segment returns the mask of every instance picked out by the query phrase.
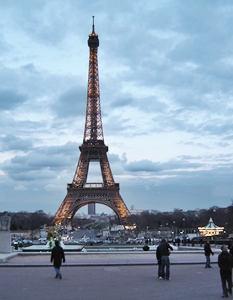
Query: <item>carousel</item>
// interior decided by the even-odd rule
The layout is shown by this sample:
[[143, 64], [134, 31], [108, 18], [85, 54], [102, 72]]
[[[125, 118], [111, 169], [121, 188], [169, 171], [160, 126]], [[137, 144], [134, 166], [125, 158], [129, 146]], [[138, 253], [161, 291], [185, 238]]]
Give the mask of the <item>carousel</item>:
[[198, 229], [200, 233], [201, 236], [211, 236], [218, 235], [222, 232], [224, 231], [224, 227], [220, 227], [218, 226], [214, 223], [212, 218], [210, 218], [208, 224], [206, 226], [202, 227], [198, 227]]

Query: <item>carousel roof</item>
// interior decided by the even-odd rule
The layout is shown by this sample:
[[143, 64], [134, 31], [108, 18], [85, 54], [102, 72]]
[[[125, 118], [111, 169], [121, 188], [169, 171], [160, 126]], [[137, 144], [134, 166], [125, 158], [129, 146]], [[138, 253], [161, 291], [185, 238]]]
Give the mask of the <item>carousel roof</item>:
[[206, 226], [202, 227], [198, 227], [198, 231], [199, 230], [201, 235], [208, 236], [214, 235], [218, 234], [217, 235], [222, 231], [224, 230], [224, 227], [220, 227], [215, 224], [214, 223], [212, 218], [210, 218], [208, 224]]
[[221, 228], [219, 227], [214, 223], [212, 218], [210, 218], [208, 223], [205, 227], [204, 225], [204, 228], [209, 229], [214, 229]]

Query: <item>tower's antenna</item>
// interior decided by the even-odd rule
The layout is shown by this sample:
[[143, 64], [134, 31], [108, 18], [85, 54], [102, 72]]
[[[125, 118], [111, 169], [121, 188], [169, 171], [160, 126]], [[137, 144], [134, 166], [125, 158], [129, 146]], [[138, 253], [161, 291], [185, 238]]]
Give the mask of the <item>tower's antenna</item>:
[[96, 32], [94, 30], [94, 16], [92, 16], [93, 20], [92, 31], [92, 33]]

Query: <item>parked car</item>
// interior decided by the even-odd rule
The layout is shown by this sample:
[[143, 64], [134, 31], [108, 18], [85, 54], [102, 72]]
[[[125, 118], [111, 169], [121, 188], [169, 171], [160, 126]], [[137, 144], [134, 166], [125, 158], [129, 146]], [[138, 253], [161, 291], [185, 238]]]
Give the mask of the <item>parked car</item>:
[[136, 238], [136, 244], [143, 244], [145, 242], [144, 238]]
[[21, 248], [23, 245], [22, 241], [17, 239], [13, 239], [15, 240], [12, 240], [11, 245], [15, 247], [13, 248], [16, 250], [18, 250], [19, 246]]
[[22, 241], [17, 239], [13, 239], [15, 240], [12, 240], [11, 245], [13, 246], [17, 244], [18, 245], [22, 245]]
[[118, 244], [119, 243], [117, 239], [112, 238], [108, 238], [108, 242], [112, 244]]
[[136, 240], [135, 239], [131, 239], [129, 238], [126, 242], [126, 244], [136, 244]]
[[47, 243], [47, 239], [45, 238], [39, 238], [38, 241], [42, 244], [46, 244]]
[[106, 244], [110, 244], [112, 242], [108, 240], [103, 240], [103, 243]]
[[79, 244], [80, 242], [81, 244], [89, 242], [91, 240], [88, 238], [82, 238], [79, 240]]
[[21, 241], [23, 242], [21, 243], [26, 244], [33, 244], [33, 242], [31, 240], [25, 239]]
[[97, 240], [95, 241], [99, 244], [102, 244], [103, 242], [103, 240]]

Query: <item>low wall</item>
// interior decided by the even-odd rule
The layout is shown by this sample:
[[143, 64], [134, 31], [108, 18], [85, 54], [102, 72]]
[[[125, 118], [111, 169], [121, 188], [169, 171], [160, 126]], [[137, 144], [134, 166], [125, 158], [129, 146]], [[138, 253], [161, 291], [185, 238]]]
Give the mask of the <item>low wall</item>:
[[11, 241], [11, 232], [9, 231], [0, 231], [0, 253], [10, 253], [12, 252]]

